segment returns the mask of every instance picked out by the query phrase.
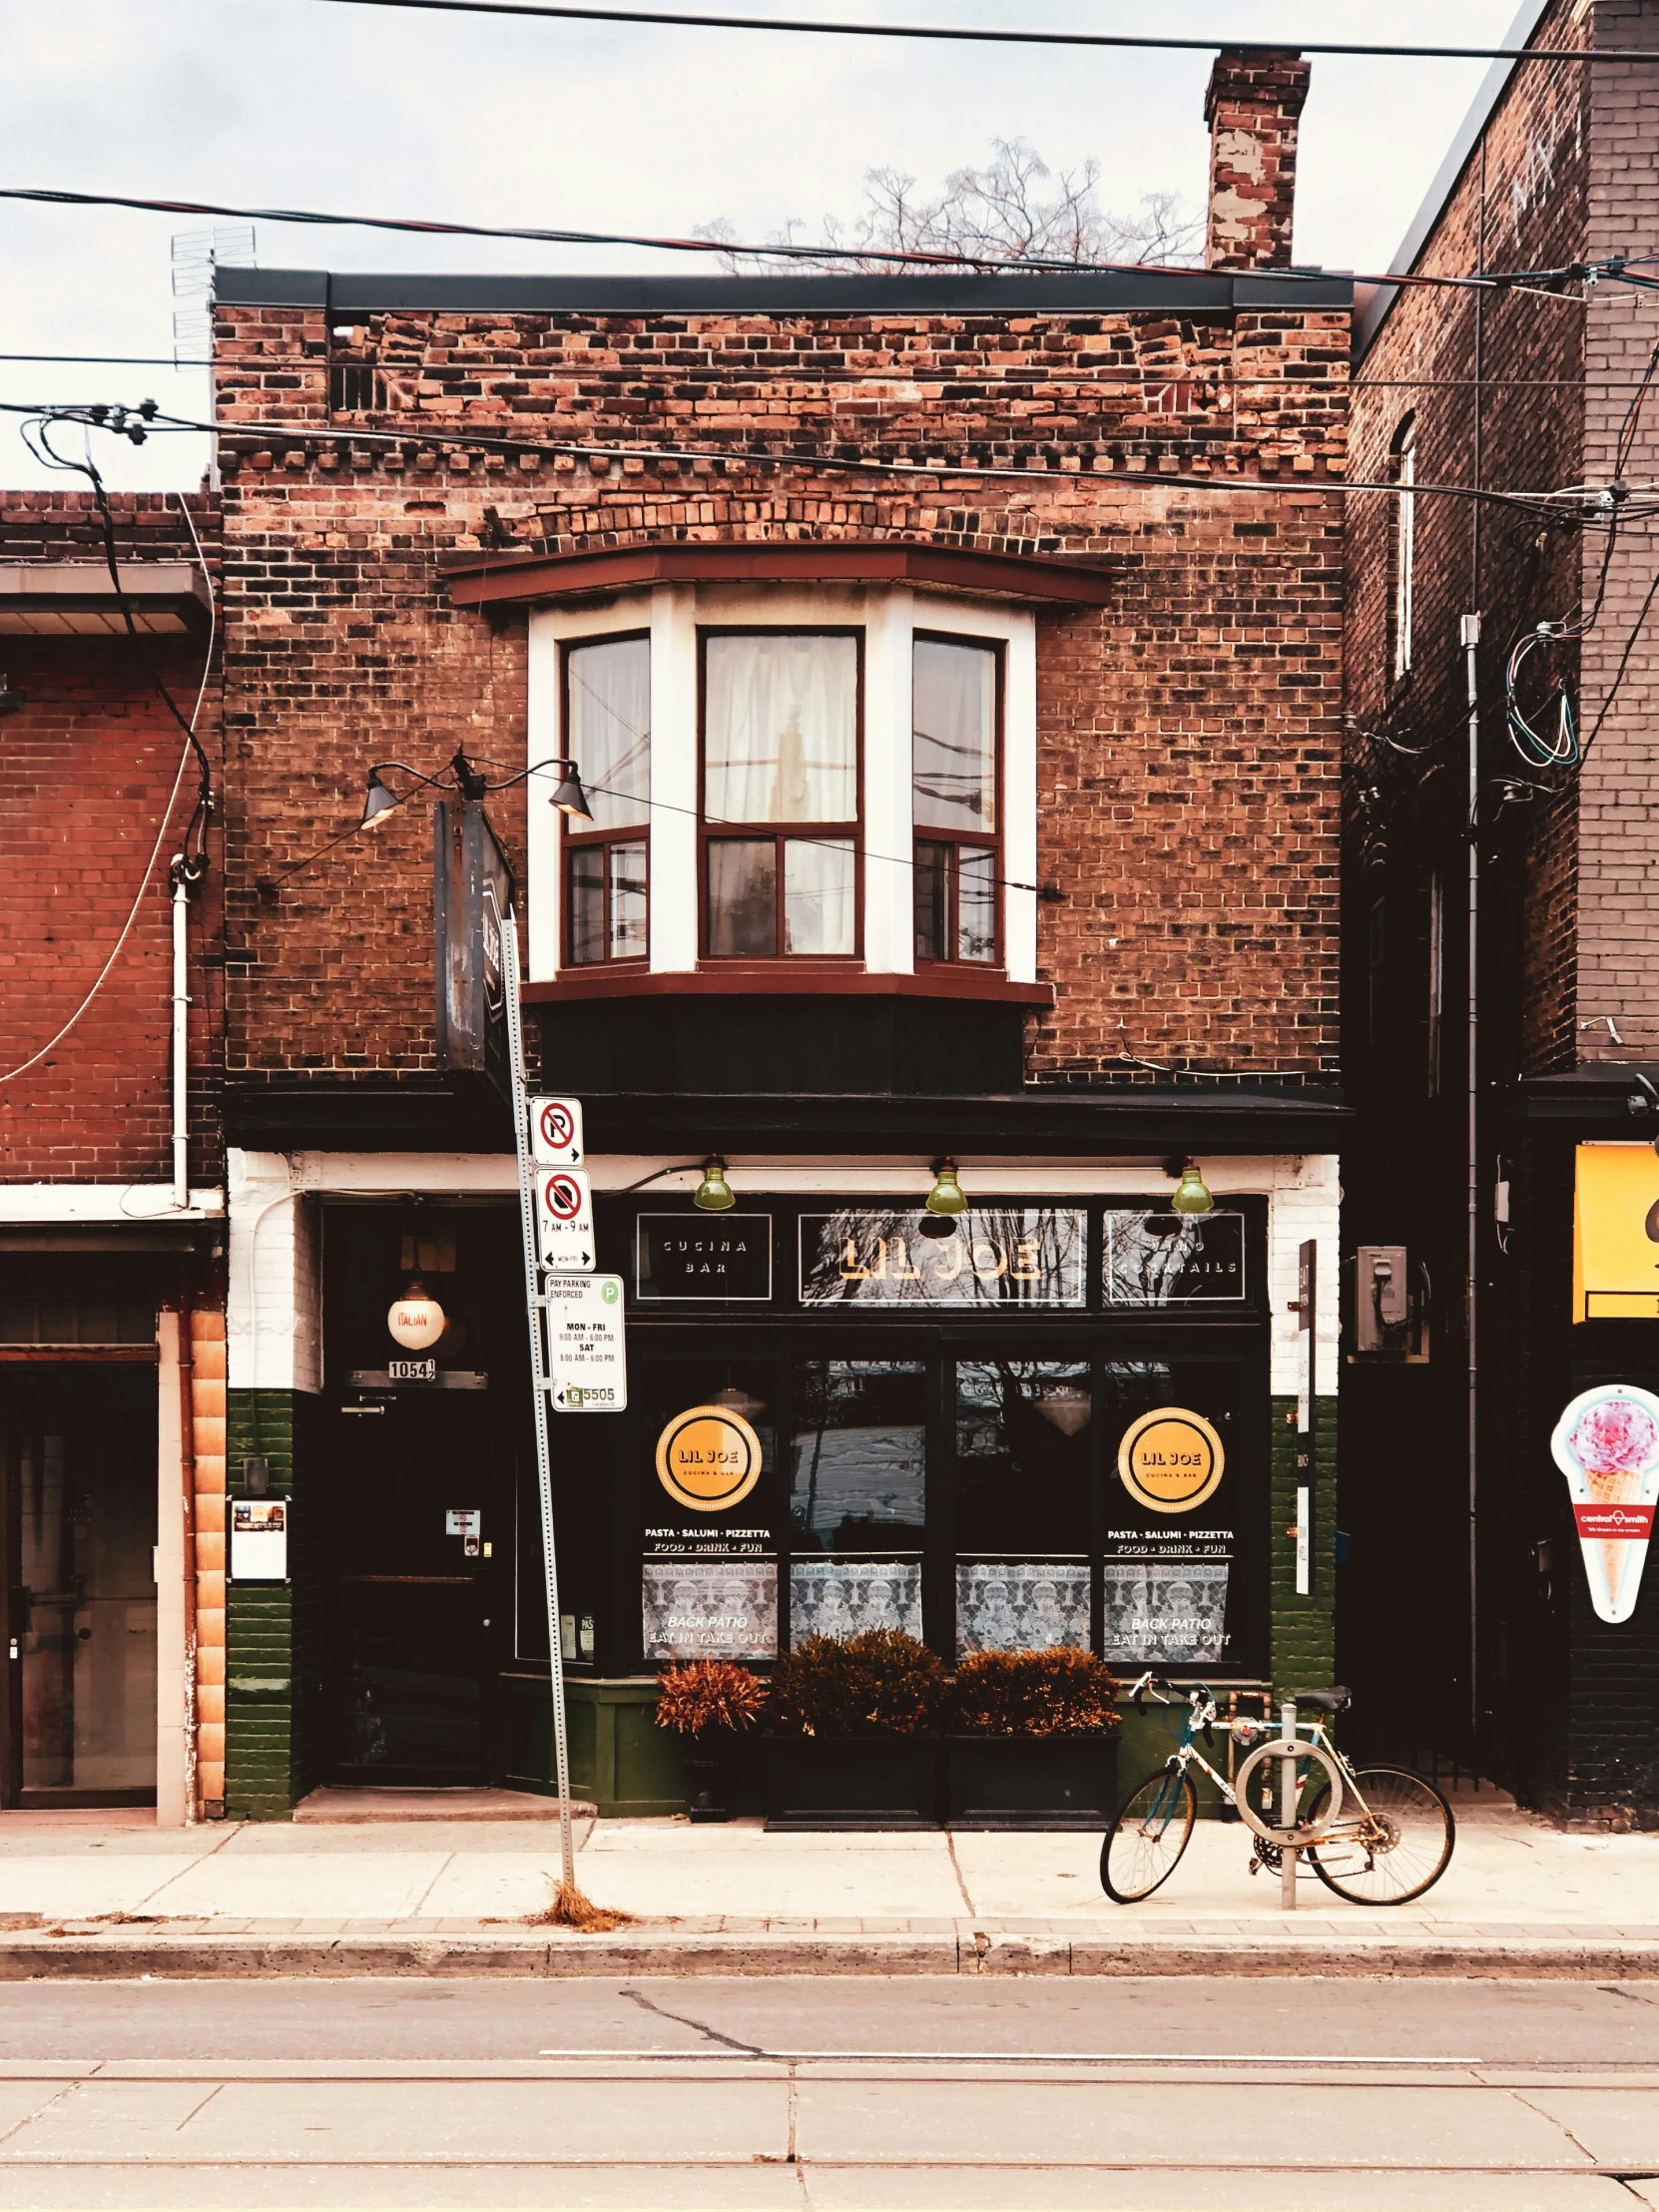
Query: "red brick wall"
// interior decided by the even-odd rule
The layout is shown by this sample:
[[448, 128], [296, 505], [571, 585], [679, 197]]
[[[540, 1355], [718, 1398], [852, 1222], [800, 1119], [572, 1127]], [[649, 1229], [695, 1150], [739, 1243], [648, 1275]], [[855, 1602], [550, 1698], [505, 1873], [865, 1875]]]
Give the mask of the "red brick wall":
[[[1503, 734], [1502, 665], [1522, 628], [1576, 613], [1582, 550], [1574, 531], [1540, 532], [1531, 514], [1424, 493], [1417, 498], [1412, 671], [1396, 683], [1390, 671], [1391, 497], [1355, 493], [1350, 508], [1347, 679], [1356, 773], [1361, 840], [1386, 846], [1399, 870], [1441, 868], [1454, 904], [1462, 898], [1465, 802], [1464, 672], [1457, 625], [1466, 611], [1482, 614], [1483, 775], [1562, 784], [1524, 768]], [[1352, 477], [1386, 481], [1400, 423], [1415, 416], [1417, 482], [1461, 487], [1479, 483], [1492, 491], [1526, 491], [1578, 481], [1584, 466], [1580, 409], [1584, 310], [1570, 299], [1405, 288], [1355, 374]], [[1558, 265], [1583, 253], [1588, 160], [1583, 103], [1590, 72], [1557, 62], [1518, 69], [1416, 267], [1423, 276]], [[1490, 909], [1493, 990], [1513, 996], [1504, 1032], [1491, 1028], [1489, 1049], [1531, 1073], [1571, 1063], [1574, 1031], [1574, 938], [1578, 876], [1575, 793], [1568, 782], [1557, 799], [1531, 794], [1503, 808], [1490, 787], [1483, 798], [1483, 852], [1507, 904]], [[1585, 36], [1566, 0], [1537, 27], [1534, 44], [1572, 47]], [[1381, 732], [1429, 754], [1409, 762], [1364, 733]], [[1575, 656], [1568, 650], [1550, 664], [1579, 691]], [[1453, 911], [1447, 962], [1460, 973]], [[1473, 386], [1479, 346], [1479, 424]]]
[[[223, 306], [218, 313], [232, 691], [232, 1068], [423, 1071], [431, 1066], [430, 833], [420, 807], [263, 896], [255, 886], [350, 824], [371, 762], [393, 757], [434, 773], [457, 746], [506, 766], [524, 757], [524, 629], [449, 612], [436, 562], [447, 549], [476, 546], [490, 509], [516, 541], [560, 549], [668, 538], [881, 537], [1101, 559], [1122, 578], [1122, 600], [1103, 615], [1042, 622], [1041, 872], [1067, 886], [1066, 904], [1043, 907], [1042, 970], [1060, 985], [1060, 1005], [1033, 1040], [1032, 1074], [1067, 1081], [1117, 1072], [1120, 1053], [1237, 1074], [1315, 1077], [1334, 1068], [1342, 514], [1347, 315], [1266, 313], [1199, 322], [1168, 315], [390, 315], [332, 337], [321, 312]], [[752, 456], [802, 445], [878, 457], [1037, 467], [1037, 480], [860, 480]], [[423, 443], [437, 428], [514, 438], [709, 447], [707, 458], [603, 459]], [[328, 348], [381, 378], [385, 413], [326, 421]], [[1158, 475], [1191, 472], [1282, 487], [1257, 493], [1152, 488]], [[368, 423], [408, 433], [388, 455], [352, 438]], [[1146, 491], [1098, 480], [1105, 468], [1146, 475]], [[493, 810], [514, 845], [522, 813]]]
[[[31, 1057], [73, 1012], [108, 957], [132, 908], [178, 770], [184, 742], [127, 639], [6, 637], [0, 644], [0, 666], [25, 705], [0, 723], [5, 802], [0, 809], [0, 1074]], [[187, 768], [159, 860], [125, 946], [89, 1010], [38, 1066], [0, 1086], [0, 1171], [7, 1181], [155, 1181], [171, 1177], [171, 930], [168, 867], [195, 802], [197, 775]], [[193, 1182], [217, 1180], [218, 889], [213, 872], [193, 904], [191, 927]], [[101, 561], [102, 540], [90, 498], [77, 494], [8, 494], [0, 508], [0, 561]], [[175, 500], [137, 494], [113, 500], [122, 561], [191, 559], [192, 539]], [[156, 667], [187, 713], [203, 674], [202, 644], [157, 639]], [[217, 687], [211, 684], [200, 727], [210, 759], [219, 754]], [[214, 503], [198, 498], [191, 507], [212, 559], [218, 526]]]

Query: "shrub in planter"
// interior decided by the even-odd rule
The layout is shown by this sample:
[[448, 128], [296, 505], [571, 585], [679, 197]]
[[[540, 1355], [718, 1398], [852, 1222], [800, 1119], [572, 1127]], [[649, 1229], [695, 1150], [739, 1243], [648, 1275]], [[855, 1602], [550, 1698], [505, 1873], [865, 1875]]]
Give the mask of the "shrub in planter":
[[895, 1629], [871, 1629], [842, 1640], [815, 1632], [779, 1662], [773, 1679], [770, 1724], [777, 1733], [827, 1738], [922, 1734], [930, 1727], [943, 1701], [946, 1674], [941, 1660], [917, 1640]]
[[656, 1720], [659, 1727], [682, 1741], [684, 1763], [696, 1792], [690, 1815], [694, 1822], [720, 1822], [728, 1818], [730, 1755], [740, 1736], [756, 1724], [768, 1701], [768, 1686], [748, 1668], [726, 1660], [705, 1660], [669, 1666], [660, 1677]]
[[981, 1736], [1070, 1736], [1114, 1733], [1121, 1724], [1115, 1701], [1118, 1684], [1102, 1660], [1086, 1651], [1057, 1647], [1038, 1651], [977, 1653], [961, 1661], [950, 1685], [944, 1725], [951, 1733]]

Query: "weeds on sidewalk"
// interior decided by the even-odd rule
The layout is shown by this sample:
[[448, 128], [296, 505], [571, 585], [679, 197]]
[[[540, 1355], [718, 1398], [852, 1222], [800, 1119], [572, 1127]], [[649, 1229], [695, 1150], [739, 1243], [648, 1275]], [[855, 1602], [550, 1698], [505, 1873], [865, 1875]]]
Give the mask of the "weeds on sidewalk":
[[624, 1911], [595, 1906], [576, 1885], [561, 1882], [556, 1887], [550, 1904], [543, 1912], [528, 1917], [530, 1925], [544, 1925], [567, 1928], [577, 1932], [598, 1933], [637, 1923], [637, 1917]]

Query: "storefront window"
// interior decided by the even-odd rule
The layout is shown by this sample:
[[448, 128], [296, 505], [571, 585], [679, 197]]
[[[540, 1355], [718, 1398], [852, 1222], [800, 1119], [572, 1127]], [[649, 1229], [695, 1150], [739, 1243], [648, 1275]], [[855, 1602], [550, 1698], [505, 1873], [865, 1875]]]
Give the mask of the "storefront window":
[[1087, 1364], [964, 1360], [956, 1364], [957, 1545], [964, 1555], [998, 1552], [1021, 1557], [1045, 1550], [1086, 1552], [1090, 1542], [1091, 1394]]
[[871, 1544], [921, 1543], [924, 1515], [925, 1435], [925, 1368], [921, 1362], [807, 1361], [796, 1369], [796, 1415], [791, 1468], [791, 1522], [796, 1548], [822, 1550], [867, 1549]]

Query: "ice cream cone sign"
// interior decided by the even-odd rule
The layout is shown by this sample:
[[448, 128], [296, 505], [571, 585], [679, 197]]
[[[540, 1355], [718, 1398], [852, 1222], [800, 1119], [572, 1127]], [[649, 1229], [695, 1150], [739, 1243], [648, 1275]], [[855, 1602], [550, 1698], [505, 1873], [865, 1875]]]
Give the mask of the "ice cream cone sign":
[[1572, 1398], [1552, 1431], [1552, 1452], [1567, 1480], [1593, 1607], [1600, 1618], [1613, 1624], [1629, 1620], [1635, 1608], [1659, 1496], [1659, 1396], [1634, 1385], [1604, 1384]]

